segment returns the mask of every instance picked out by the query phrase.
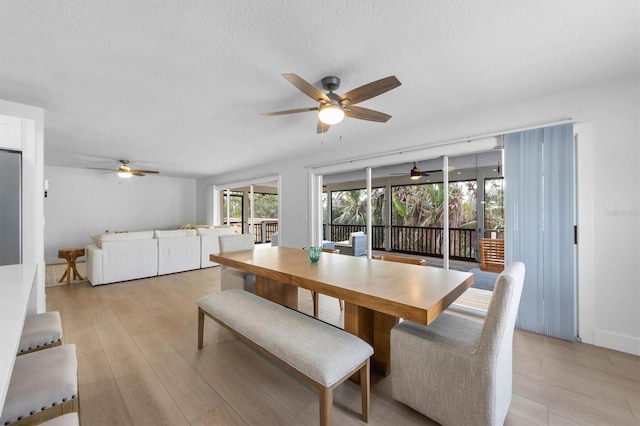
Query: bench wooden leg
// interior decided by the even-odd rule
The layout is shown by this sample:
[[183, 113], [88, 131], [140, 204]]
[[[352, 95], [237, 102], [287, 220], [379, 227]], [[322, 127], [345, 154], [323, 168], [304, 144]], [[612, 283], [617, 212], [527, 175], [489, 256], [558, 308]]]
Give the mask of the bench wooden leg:
[[320, 390], [319, 400], [320, 420], [320, 426], [328, 426], [332, 425], [333, 394], [333, 388], [322, 387]]
[[202, 349], [203, 347], [204, 322], [204, 313], [201, 308], [198, 308], [198, 349]]
[[318, 318], [319, 309], [319, 305], [318, 304], [319, 300], [318, 293], [313, 291], [311, 293], [312, 297], [313, 307], [313, 314], [314, 318]]
[[369, 417], [370, 403], [370, 361], [371, 360], [367, 359], [366, 364], [360, 370], [360, 384], [361, 388], [362, 408], [362, 417], [363, 421], [368, 422]]

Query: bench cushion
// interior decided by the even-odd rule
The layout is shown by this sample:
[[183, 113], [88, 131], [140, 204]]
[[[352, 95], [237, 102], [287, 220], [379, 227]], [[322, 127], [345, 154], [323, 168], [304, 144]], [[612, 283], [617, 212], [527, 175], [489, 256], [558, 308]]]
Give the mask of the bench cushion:
[[79, 425], [79, 420], [77, 411], [71, 413], [65, 414], [40, 424], [40, 426], [74, 426]]
[[72, 398], [77, 398], [78, 392], [76, 346], [72, 344], [66, 344], [44, 350], [23, 355], [16, 358], [4, 406], [0, 420], [0, 424], [7, 422], [14, 422], [21, 418], [31, 415]]
[[202, 297], [197, 301], [200, 308], [215, 318], [321, 385], [329, 387], [341, 380], [349, 372], [355, 369], [364, 361], [374, 353], [371, 346], [356, 336], [291, 309], [282, 306], [240, 289], [231, 289]]

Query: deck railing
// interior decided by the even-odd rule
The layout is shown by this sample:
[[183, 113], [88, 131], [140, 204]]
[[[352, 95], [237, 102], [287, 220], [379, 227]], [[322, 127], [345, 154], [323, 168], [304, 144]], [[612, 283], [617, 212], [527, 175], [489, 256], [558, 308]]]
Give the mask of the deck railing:
[[[258, 222], [254, 222], [253, 227], [254, 243], [258, 244], [263, 243], [270, 243], [272, 235], [278, 231], [278, 220], [262, 220]], [[231, 219], [229, 226], [233, 227], [236, 232], [243, 233], [243, 224], [241, 220], [237, 219]], [[246, 223], [244, 229], [249, 229], [250, 225]]]
[[267, 243], [271, 242], [271, 237], [274, 233], [278, 232], [278, 221], [262, 221], [253, 224], [253, 229], [254, 239], [255, 243]]
[[[348, 240], [351, 233], [354, 232], [362, 232], [366, 233], [366, 225], [335, 225], [325, 226], [325, 234], [324, 239], [334, 241], [343, 241]], [[372, 248], [375, 250], [384, 250], [384, 225], [374, 225], [372, 228]]]
[[[438, 257], [442, 257], [443, 228], [407, 226], [391, 226], [389, 229], [391, 241], [391, 246], [387, 251], [393, 251], [411, 254]], [[449, 245], [449, 257], [453, 259], [470, 260], [476, 260], [477, 234], [476, 229], [450, 228]], [[325, 239], [335, 241], [347, 240], [350, 233], [359, 231], [366, 232], [366, 225], [335, 225], [325, 226]], [[372, 249], [377, 250], [387, 250], [385, 240], [385, 225], [374, 225], [372, 229]]]

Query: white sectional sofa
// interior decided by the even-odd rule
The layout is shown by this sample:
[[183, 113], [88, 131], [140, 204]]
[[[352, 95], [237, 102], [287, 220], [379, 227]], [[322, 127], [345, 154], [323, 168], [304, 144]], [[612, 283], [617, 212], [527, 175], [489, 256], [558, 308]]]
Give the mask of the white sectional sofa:
[[91, 236], [95, 243], [86, 247], [87, 261], [87, 278], [93, 286], [203, 268], [219, 265], [209, 261], [209, 254], [219, 252], [218, 235], [233, 234], [234, 229], [226, 227], [210, 229], [170, 230], [164, 231], [157, 230], [133, 232], [96, 234]]
[[215, 227], [213, 228], [198, 228], [196, 231], [200, 238], [200, 256], [201, 254], [200, 263], [200, 267], [203, 268], [220, 265], [220, 264], [209, 260], [209, 255], [212, 253], [219, 253], [219, 244], [218, 237], [221, 235], [227, 235], [236, 233], [231, 227]]
[[87, 261], [87, 276], [92, 285], [97, 285], [148, 277], [158, 275], [158, 246], [157, 241], [154, 237], [154, 231], [139, 231], [141, 232], [111, 233], [94, 236], [95, 245], [90, 245], [86, 247]]
[[157, 240], [158, 246], [158, 267], [157, 274], [160, 275], [186, 271], [200, 268], [200, 259], [201, 255], [200, 250], [201, 242], [194, 228], [189, 230], [182, 230], [154, 231], [154, 235]]

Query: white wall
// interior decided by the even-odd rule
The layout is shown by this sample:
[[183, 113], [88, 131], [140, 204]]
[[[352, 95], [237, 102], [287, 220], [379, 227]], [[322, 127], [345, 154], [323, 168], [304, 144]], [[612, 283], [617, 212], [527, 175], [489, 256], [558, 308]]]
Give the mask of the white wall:
[[44, 176], [49, 182], [48, 194], [44, 201], [45, 228], [44, 233], [44, 249], [46, 263], [58, 263], [64, 261], [57, 258], [58, 249], [69, 247], [84, 247], [91, 243], [90, 234], [106, 231], [134, 231], [154, 229], [174, 229], [182, 224], [195, 223], [195, 180], [157, 176], [132, 177], [131, 179], [121, 179], [114, 173], [104, 173], [94, 170], [48, 166], [44, 167]]
[[[592, 134], [580, 148], [578, 171], [590, 170], [591, 176], [579, 176], [580, 193], [578, 202], [582, 217], [593, 218], [588, 225], [593, 246], [590, 259], [579, 258], [579, 291], [593, 296], [580, 306], [580, 335], [585, 342], [640, 355], [640, 283], [640, 191], [637, 186], [640, 181], [639, 121], [640, 111], [639, 101], [640, 85], [636, 77], [522, 102], [497, 109], [479, 111], [447, 121], [420, 123], [399, 133], [396, 139], [401, 145], [393, 141], [375, 146], [369, 140], [361, 144], [341, 142], [340, 150], [328, 143], [324, 154], [252, 167], [253, 175], [279, 173], [282, 179], [280, 231], [282, 245], [301, 247], [308, 244], [308, 166], [367, 154], [389, 152], [400, 147], [419, 146], [535, 126], [570, 118], [579, 123], [588, 123]], [[243, 179], [239, 172], [198, 180], [198, 217], [201, 221], [207, 214], [207, 197], [210, 185]]]

